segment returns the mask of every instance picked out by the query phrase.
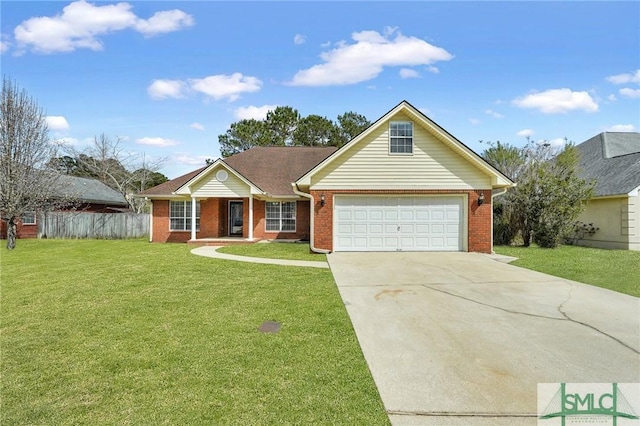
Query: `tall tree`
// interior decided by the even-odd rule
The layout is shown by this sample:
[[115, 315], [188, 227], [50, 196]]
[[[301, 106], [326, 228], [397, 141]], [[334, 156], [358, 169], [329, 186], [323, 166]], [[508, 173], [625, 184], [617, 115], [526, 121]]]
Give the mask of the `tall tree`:
[[325, 117], [317, 115], [310, 115], [300, 120], [293, 136], [294, 136], [295, 145], [302, 146], [334, 146], [338, 144], [338, 140], [335, 140], [336, 128], [333, 122]]
[[219, 136], [219, 141], [222, 156], [225, 157], [241, 152], [255, 146], [264, 146], [270, 144], [269, 134], [265, 122], [253, 119], [245, 119], [231, 124], [225, 134]]
[[59, 174], [46, 166], [50, 159], [55, 153], [55, 147], [49, 140], [48, 128], [43, 111], [34, 99], [7, 77], [4, 76], [0, 98], [0, 211], [3, 220], [7, 222], [7, 249], [13, 249], [16, 245], [16, 222], [26, 213], [44, 209], [66, 201], [59, 198], [60, 190], [58, 180]]
[[371, 123], [363, 116], [354, 112], [347, 112], [343, 115], [339, 115], [336, 123], [325, 117], [313, 114], [302, 118], [297, 110], [287, 106], [280, 106], [269, 112], [264, 120], [246, 119], [232, 123], [227, 131], [218, 137], [222, 156], [226, 157], [257, 146], [341, 146], [348, 142], [368, 127]]
[[338, 123], [337, 130], [338, 134], [337, 137], [339, 141], [337, 146], [342, 146], [358, 135], [371, 125], [371, 122], [364, 116], [354, 112], [350, 111], [337, 116]]
[[569, 232], [593, 191], [593, 184], [579, 177], [577, 149], [570, 143], [558, 148], [546, 143], [537, 143], [529, 140], [523, 148], [516, 148], [507, 144], [498, 143], [483, 152], [482, 156], [493, 165], [508, 175], [519, 184], [514, 188], [510, 188], [504, 196], [497, 199], [494, 205], [494, 235], [496, 243], [509, 244], [519, 235], [526, 247], [533, 241], [543, 247], [555, 248]]
[[273, 110], [268, 112], [265, 120], [266, 124], [266, 128], [269, 134], [270, 144], [276, 146], [289, 146], [294, 144], [294, 132], [298, 125], [301, 118], [299, 112], [294, 108], [287, 106], [278, 106]]

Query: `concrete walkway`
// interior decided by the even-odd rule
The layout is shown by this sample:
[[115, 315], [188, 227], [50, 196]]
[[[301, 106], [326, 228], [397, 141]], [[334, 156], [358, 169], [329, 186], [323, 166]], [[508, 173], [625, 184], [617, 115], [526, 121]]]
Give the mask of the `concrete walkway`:
[[331, 253], [328, 261], [382, 400], [393, 425], [536, 425], [538, 412], [537, 387], [538, 383], [636, 383], [640, 381], [640, 299], [627, 295], [509, 265], [485, 255], [474, 253]]
[[203, 246], [192, 249], [191, 252], [196, 255], [227, 260], [253, 263], [268, 264], [287, 266], [325, 268], [329, 268], [328, 262], [316, 261], [308, 261], [296, 260], [278, 259], [251, 257], [243, 256], [221, 253], [216, 251], [223, 246]]

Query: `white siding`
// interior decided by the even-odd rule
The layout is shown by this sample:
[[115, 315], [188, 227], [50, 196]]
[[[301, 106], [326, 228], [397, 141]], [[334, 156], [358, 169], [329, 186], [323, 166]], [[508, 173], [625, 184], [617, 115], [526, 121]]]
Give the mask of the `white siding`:
[[228, 179], [224, 182], [219, 182], [216, 178], [216, 172], [221, 168], [216, 168], [209, 173], [206, 177], [195, 185], [192, 189], [192, 195], [196, 197], [248, 197], [250, 194], [250, 187], [244, 182], [230, 172], [228, 174]]
[[491, 178], [446, 145], [414, 121], [404, 114], [397, 114], [388, 121], [413, 121], [414, 125], [414, 146], [412, 155], [389, 154], [388, 122], [379, 126], [377, 130], [312, 177], [311, 189], [491, 189]]

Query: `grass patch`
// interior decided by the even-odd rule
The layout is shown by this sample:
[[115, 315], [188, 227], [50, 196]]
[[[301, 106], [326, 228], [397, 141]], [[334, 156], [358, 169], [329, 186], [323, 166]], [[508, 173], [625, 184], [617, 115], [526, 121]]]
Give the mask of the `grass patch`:
[[[2, 294], [0, 424], [388, 424], [388, 419], [329, 270], [231, 262], [191, 255], [185, 244], [151, 244], [144, 241], [19, 240], [17, 250], [0, 252]], [[283, 323], [278, 334], [263, 334], [256, 330], [265, 319]]]
[[326, 261], [326, 254], [310, 253], [309, 244], [301, 243], [284, 243], [273, 242], [269, 243], [260, 243], [245, 245], [232, 245], [221, 248], [217, 250], [222, 253], [254, 257], [280, 259], [314, 261]]
[[625, 250], [610, 250], [567, 245], [552, 249], [547, 249], [534, 246], [528, 247], [494, 246], [496, 253], [520, 258], [512, 265], [519, 266], [560, 277], [597, 286], [638, 297], [640, 297], [640, 252]]

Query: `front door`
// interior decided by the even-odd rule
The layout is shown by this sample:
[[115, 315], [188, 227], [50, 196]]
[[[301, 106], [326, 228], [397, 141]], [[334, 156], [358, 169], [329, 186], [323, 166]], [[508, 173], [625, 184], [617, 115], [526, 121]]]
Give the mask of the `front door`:
[[243, 236], [243, 201], [229, 201], [229, 236]]

